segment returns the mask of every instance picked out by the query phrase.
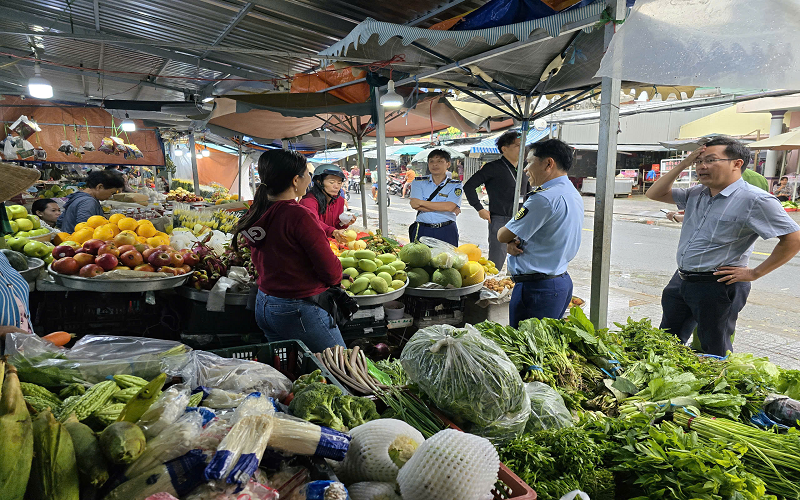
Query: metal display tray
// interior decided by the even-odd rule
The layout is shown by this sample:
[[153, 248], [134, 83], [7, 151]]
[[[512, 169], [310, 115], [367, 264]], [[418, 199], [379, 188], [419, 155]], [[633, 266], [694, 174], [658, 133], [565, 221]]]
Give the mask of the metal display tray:
[[397, 299], [401, 297], [407, 289], [408, 283], [408, 278], [405, 285], [401, 288], [392, 292], [384, 294], [360, 296], [356, 295], [354, 296], [359, 306], [369, 306], [380, 305]]
[[48, 272], [53, 278], [56, 284], [66, 287], [79, 290], [98, 292], [125, 293], [136, 292], [143, 292], [170, 289], [183, 285], [188, 280], [192, 273], [176, 276], [172, 276], [164, 278], [144, 279], [129, 279], [109, 280], [89, 278], [58, 274], [48, 267]]
[[479, 291], [483, 286], [483, 282], [473, 285], [459, 288], [443, 289], [411, 288], [410, 287], [405, 290], [405, 295], [409, 296], [429, 298], [433, 298], [452, 299], [461, 297]]
[[[195, 301], [207, 303], [209, 298], [210, 292], [206, 290], [198, 290], [190, 286], [181, 286], [175, 289], [177, 294]], [[235, 306], [246, 306], [248, 302], [249, 293], [226, 293], [225, 304]]]
[[28, 265], [28, 269], [19, 273], [28, 283], [35, 282], [41, 270], [44, 266], [45, 262], [41, 259], [33, 257], [27, 257]]

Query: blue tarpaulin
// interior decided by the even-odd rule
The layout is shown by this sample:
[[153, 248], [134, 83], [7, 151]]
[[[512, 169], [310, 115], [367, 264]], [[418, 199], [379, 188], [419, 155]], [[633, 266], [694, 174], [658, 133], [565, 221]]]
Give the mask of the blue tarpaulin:
[[[496, 146], [496, 137], [492, 138], [488, 138], [474, 145], [470, 149], [470, 153], [495, 154], [500, 154], [500, 152]], [[548, 127], [542, 131], [540, 131], [533, 129], [528, 131], [526, 142], [526, 146], [534, 143], [549, 135], [550, 127]]]

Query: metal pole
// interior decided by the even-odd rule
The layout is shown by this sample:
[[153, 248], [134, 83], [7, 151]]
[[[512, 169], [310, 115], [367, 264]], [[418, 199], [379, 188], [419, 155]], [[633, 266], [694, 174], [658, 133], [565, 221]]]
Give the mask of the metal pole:
[[517, 167], [516, 185], [514, 193], [514, 215], [518, 211], [522, 202], [520, 195], [522, 184], [522, 180], [525, 174], [524, 171], [524, 167], [527, 135], [530, 123], [530, 106], [532, 98], [531, 95], [527, 95], [525, 101], [525, 113], [521, 125], [520, 148]]
[[193, 176], [194, 192], [196, 196], [201, 196], [200, 192], [199, 177], [197, 164], [197, 160], [195, 144], [195, 140], [193, 131], [190, 131], [189, 136], [189, 147], [191, 156], [192, 172]]
[[386, 172], [386, 157], [385, 118], [384, 109], [380, 102], [380, 93], [377, 88], [373, 88], [373, 101], [377, 111], [376, 115], [377, 119], [376, 128], [378, 181], [378, 190], [377, 194], [379, 213], [379, 229], [382, 235], [388, 235], [388, 199]]
[[237, 187], [238, 191], [239, 201], [242, 201], [243, 197], [242, 196], [242, 150], [241, 137], [238, 146], [238, 163], [237, 161], [238, 166]]
[[368, 230], [368, 221], [366, 195], [365, 172], [366, 171], [364, 162], [362, 138], [353, 136], [357, 151], [357, 159], [360, 177], [359, 179], [361, 204], [362, 208], [362, 215], [364, 228]]
[[[166, 187], [168, 192], [171, 190], [172, 174], [172, 173], [171, 169], [167, 169], [167, 181], [168, 185]], [[175, 147], [174, 143], [169, 143], [169, 146], [170, 152], [169, 152], [171, 160], [173, 161], [173, 165], [175, 164], [174, 162], [175, 154], [174, 156]]]
[[284, 150], [288, 150], [289, 148], [289, 140], [287, 139], [282, 139], [282, 149]]
[[[595, 202], [591, 282], [590, 319], [597, 329], [606, 328], [608, 318], [608, 303], [613, 210], [617, 149], [617, 133], [618, 129], [621, 80], [603, 76], [601, 88], [601, 104], [599, 130]], [[626, 0], [609, 0], [608, 4], [611, 10], [612, 19], [616, 20], [625, 15]], [[605, 26], [604, 46], [607, 50], [614, 33], [615, 25], [612, 21]]]

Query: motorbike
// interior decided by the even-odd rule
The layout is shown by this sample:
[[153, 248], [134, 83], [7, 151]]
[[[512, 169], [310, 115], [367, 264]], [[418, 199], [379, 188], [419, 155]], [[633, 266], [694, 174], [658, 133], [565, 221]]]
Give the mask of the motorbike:
[[387, 184], [387, 190], [390, 195], [401, 195], [403, 190], [404, 181], [395, 177], [389, 177]]

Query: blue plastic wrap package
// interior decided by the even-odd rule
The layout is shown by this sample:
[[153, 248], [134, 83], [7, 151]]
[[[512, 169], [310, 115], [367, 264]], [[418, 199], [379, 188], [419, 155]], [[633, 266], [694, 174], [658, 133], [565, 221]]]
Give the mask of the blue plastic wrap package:
[[[539, 19], [558, 13], [540, 0], [492, 0], [467, 15], [453, 27], [453, 30], [474, 30], [509, 25]], [[594, 2], [596, 0], [582, 0], [564, 11], [586, 6]]]
[[351, 435], [324, 427], [281, 413], [275, 413], [274, 418], [274, 423], [268, 447], [277, 451], [294, 455], [322, 457], [337, 461], [344, 460], [350, 445]]
[[185, 413], [195, 412], [201, 415], [202, 419], [202, 424], [204, 428], [211, 420], [213, 420], [217, 415], [211, 410], [207, 408], [201, 407], [188, 407], [185, 409]]
[[296, 496], [299, 500], [348, 500], [348, 493], [345, 487], [342, 483], [333, 481], [321, 480], [323, 481], [315, 481], [308, 483], [301, 488]]

